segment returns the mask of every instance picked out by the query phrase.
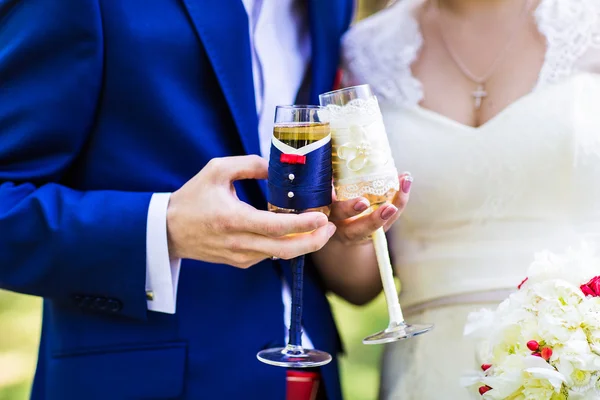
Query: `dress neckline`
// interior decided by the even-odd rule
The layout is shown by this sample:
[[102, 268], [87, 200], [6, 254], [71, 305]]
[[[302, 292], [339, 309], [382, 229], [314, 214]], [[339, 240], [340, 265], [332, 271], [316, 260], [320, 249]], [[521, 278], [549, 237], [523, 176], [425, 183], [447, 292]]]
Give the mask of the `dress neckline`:
[[456, 128], [461, 131], [469, 133], [476, 133], [480, 134], [485, 131], [489, 131], [508, 117], [511, 113], [515, 112], [525, 106], [530, 102], [535, 100], [539, 96], [548, 96], [548, 91], [561, 86], [568, 86], [574, 83], [579, 76], [587, 75], [585, 73], [573, 75], [559, 84], [545, 86], [537, 90], [532, 91], [520, 97], [508, 105], [482, 125], [476, 127], [461, 123], [445, 115], [421, 106], [417, 104], [405, 107], [406, 110], [413, 112], [428, 120], [438, 122], [445, 125]]
[[431, 120], [435, 120], [447, 125], [456, 127], [463, 131], [480, 133], [490, 129], [500, 120], [505, 118], [512, 110], [518, 108], [521, 104], [526, 102], [530, 98], [534, 96], [537, 92], [535, 91], [530, 91], [509, 104], [481, 125], [475, 126], [465, 124], [443, 114], [417, 104], [411, 107], [407, 107], [407, 109], [414, 111]]
[[[345, 72], [342, 84], [348, 86], [369, 83], [381, 104], [402, 108], [414, 108], [420, 104], [424, 95], [422, 86], [419, 80], [413, 76], [411, 67], [418, 57], [423, 44], [423, 39], [418, 19], [419, 7], [424, 5], [426, 0], [398, 0], [398, 2], [366, 18], [355, 25], [342, 38], [342, 61]], [[596, 0], [541, 0], [533, 12], [538, 31], [546, 40], [546, 53], [534, 88], [527, 94], [516, 100], [483, 124], [476, 127], [453, 120], [455, 124], [473, 131], [481, 131], [524, 101], [540, 89], [562, 82], [578, 72], [592, 72], [600, 68], [600, 2]], [[420, 106], [422, 114], [437, 115], [438, 119], [451, 120], [451, 118]]]
[[421, 105], [424, 98], [423, 85], [421, 81], [416, 77], [412, 71], [412, 67], [418, 59], [420, 51], [424, 43], [424, 39], [419, 19], [417, 17], [417, 13], [421, 12], [425, 4], [429, 0], [414, 0], [414, 4], [410, 4], [411, 8], [409, 12], [410, 26], [415, 30], [414, 35], [418, 39], [419, 45], [415, 55], [408, 65], [408, 78], [412, 81], [414, 86], [420, 88], [419, 100], [413, 108], [422, 113], [463, 128], [470, 131], [479, 132], [485, 130], [489, 125], [493, 125], [497, 119], [501, 118], [513, 108], [529, 97], [539, 89], [542, 75], [548, 62], [550, 52], [549, 39], [540, 27], [540, 11], [547, 0], [540, 0], [533, 10], [533, 14], [538, 32], [546, 39], [546, 48], [544, 54], [544, 60], [540, 69], [538, 72], [536, 81], [533, 87], [530, 91], [516, 99], [502, 109], [489, 119], [482, 124], [474, 126], [460, 122], [439, 112], [427, 108]]

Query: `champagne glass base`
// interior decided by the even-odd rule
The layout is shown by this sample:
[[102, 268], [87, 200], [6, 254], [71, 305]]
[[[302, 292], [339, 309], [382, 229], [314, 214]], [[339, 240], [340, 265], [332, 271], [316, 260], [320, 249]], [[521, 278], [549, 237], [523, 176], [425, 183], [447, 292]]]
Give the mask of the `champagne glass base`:
[[310, 349], [304, 349], [291, 351], [289, 347], [283, 348], [279, 347], [260, 351], [257, 355], [257, 359], [262, 362], [270, 365], [289, 368], [309, 368], [322, 366], [327, 364], [332, 361], [332, 356], [326, 352]]
[[428, 332], [432, 330], [434, 326], [430, 324], [407, 324], [403, 323], [392, 327], [389, 327], [385, 330], [367, 337], [362, 342], [366, 345], [372, 345], [383, 344], [397, 341], [411, 338]]

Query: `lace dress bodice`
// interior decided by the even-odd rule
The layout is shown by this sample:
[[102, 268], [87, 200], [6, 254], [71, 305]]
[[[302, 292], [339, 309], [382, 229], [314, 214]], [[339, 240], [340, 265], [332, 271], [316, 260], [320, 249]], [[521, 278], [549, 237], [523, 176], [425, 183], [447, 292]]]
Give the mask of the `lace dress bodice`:
[[[416, 15], [418, 8], [422, 6], [425, 0], [399, 0], [390, 7], [356, 24], [343, 38], [343, 52], [344, 82], [346, 86], [369, 82], [380, 101], [384, 100], [399, 105], [417, 105], [423, 98], [422, 84], [412, 75], [411, 66], [416, 60], [423, 43], [423, 39]], [[541, 0], [535, 12], [536, 21], [540, 32], [547, 38], [547, 49], [545, 59], [535, 90], [548, 85], [557, 83], [579, 71], [595, 72], [600, 73], [600, 0]]]
[[420, 106], [423, 95], [422, 84], [411, 74], [411, 65], [417, 58], [424, 41], [414, 14], [424, 0], [400, 0], [392, 6], [356, 24], [343, 39], [343, 66], [346, 85], [369, 83], [379, 100], [396, 165], [401, 170], [411, 171], [415, 179], [410, 203], [400, 223], [394, 226], [391, 237], [397, 272], [403, 284], [403, 303], [409, 306], [459, 294], [512, 288], [519, 283], [535, 252], [547, 248], [558, 250], [578, 241], [582, 235], [600, 234], [600, 0], [542, 0], [535, 12], [539, 31], [548, 39], [546, 56], [534, 91], [518, 100], [479, 128], [468, 127]]

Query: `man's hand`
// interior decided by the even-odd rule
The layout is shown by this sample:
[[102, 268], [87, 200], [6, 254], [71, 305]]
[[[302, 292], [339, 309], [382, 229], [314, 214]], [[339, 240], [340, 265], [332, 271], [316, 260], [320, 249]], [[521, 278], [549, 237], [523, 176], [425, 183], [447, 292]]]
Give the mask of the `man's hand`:
[[323, 213], [311, 212], [297, 215], [293, 214], [279, 214], [258, 210], [238, 199], [232, 182], [244, 179], [267, 179], [268, 169], [267, 161], [258, 156], [229, 157], [213, 159], [194, 177], [178, 190], [172, 194], [167, 213], [167, 225], [170, 257], [185, 258], [230, 265], [241, 268], [247, 268], [269, 257], [289, 259], [321, 249], [335, 232], [336, 228]]

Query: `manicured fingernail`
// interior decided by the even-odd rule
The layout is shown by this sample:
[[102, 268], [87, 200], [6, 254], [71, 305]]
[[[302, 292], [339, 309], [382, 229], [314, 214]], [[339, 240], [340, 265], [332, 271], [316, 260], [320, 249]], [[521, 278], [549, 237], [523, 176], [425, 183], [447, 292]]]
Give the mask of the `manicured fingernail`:
[[362, 199], [355, 204], [354, 209], [354, 210], [358, 212], [362, 212], [366, 211], [369, 207], [370, 206], [367, 200], [366, 199]]
[[408, 173], [403, 177], [403, 178], [401, 186], [401, 189], [403, 193], [408, 194], [410, 191], [413, 180], [412, 176]]
[[383, 210], [381, 214], [381, 218], [384, 220], [387, 220], [394, 216], [398, 210], [398, 208], [393, 205], [388, 205], [385, 210]]
[[329, 224], [328, 229], [327, 227], [327, 232], [329, 237], [333, 236], [336, 230], [336, 226], [333, 224]]

